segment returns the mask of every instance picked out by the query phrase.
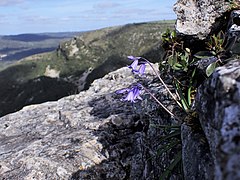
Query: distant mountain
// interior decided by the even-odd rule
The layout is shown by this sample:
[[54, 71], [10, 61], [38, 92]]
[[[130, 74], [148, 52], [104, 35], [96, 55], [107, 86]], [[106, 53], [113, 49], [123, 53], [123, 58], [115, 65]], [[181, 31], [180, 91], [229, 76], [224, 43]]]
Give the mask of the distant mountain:
[[43, 41], [49, 39], [54, 39], [69, 38], [80, 34], [80, 32], [66, 32], [62, 33], [62, 32], [60, 33], [47, 33], [31, 34], [26, 34], [12, 35], [8, 35], [2, 36], [2, 39], [5, 40], [19, 41], [28, 42]]
[[43, 53], [53, 51], [57, 48], [55, 47], [51, 47], [47, 48], [32, 48], [20, 51], [18, 51], [13, 54], [7, 56], [1, 59], [4, 59], [4, 61], [10, 61], [14, 59], [15, 60], [19, 60], [35, 54]]
[[68, 95], [76, 93], [82, 90], [87, 89], [93, 80], [104, 76], [104, 75], [121, 67], [126, 66], [130, 63], [127, 59], [127, 55], [142, 56], [154, 62], [159, 62], [164, 55], [164, 51], [161, 45], [161, 33], [168, 29], [173, 29], [175, 23], [171, 21], [161, 21], [159, 22], [129, 24], [124, 26], [112, 27], [102, 29], [83, 33], [69, 40], [60, 43], [55, 51], [30, 56], [19, 61], [0, 71], [0, 116], [19, 110], [26, 105], [39, 103], [51, 100], [55, 100]]
[[58, 33], [48, 33], [30, 34], [8, 35], [4, 36], [0, 36], [0, 60], [5, 61], [14, 61], [19, 60], [28, 56], [29, 56], [40, 53], [52, 51], [58, 47], [59, 43], [60, 43], [81, 34], [83, 32], [60, 32]]
[[53, 39], [58, 37], [52, 37], [47, 35], [31, 34], [21, 34], [19, 35], [13, 35], [3, 36], [2, 39], [5, 40], [21, 41], [27, 42], [42, 41], [46, 40], [47, 39]]

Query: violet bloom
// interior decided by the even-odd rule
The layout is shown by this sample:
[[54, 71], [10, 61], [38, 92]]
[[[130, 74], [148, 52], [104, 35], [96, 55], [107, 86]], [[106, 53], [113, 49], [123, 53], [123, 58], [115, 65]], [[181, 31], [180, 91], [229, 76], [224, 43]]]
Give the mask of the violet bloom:
[[132, 88], [127, 88], [120, 90], [116, 91], [117, 94], [122, 94], [129, 93], [125, 96], [127, 97], [122, 98], [123, 101], [129, 101], [135, 103], [137, 99], [138, 100], [142, 100], [141, 96], [140, 98], [141, 90], [141, 84], [138, 84], [131, 87]]
[[[141, 57], [128, 56], [128, 60], [129, 59], [133, 61], [131, 65], [129, 66], [128, 66], [131, 70], [132, 68], [132, 72], [138, 74], [143, 75], [145, 73], [146, 63], [147, 62], [141, 61], [140, 62]], [[138, 67], [139, 65], [139, 69]]]
[[130, 66], [128, 66], [131, 70], [132, 68], [132, 72], [136, 71], [138, 64], [138, 60], [136, 60], [138, 59], [134, 60]]
[[137, 60], [141, 59], [141, 57], [130, 56], [126, 56], [129, 57], [127, 58], [134, 61]]
[[144, 63], [142, 64], [140, 64], [140, 66], [138, 70], [134, 70], [135, 73], [142, 75], [145, 73], [146, 64]]

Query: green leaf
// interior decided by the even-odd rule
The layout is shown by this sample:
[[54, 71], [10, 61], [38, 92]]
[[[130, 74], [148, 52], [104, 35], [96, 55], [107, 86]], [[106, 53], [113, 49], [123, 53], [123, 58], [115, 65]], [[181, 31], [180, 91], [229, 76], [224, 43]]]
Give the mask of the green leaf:
[[186, 99], [185, 98], [181, 88], [178, 82], [176, 80], [175, 84], [178, 95], [179, 95], [183, 110], [185, 110], [187, 112], [190, 108], [190, 107]]
[[176, 31], [172, 31], [171, 33], [171, 37], [174, 38], [176, 37]]
[[190, 106], [192, 102], [191, 101], [191, 93], [192, 87], [191, 85], [188, 89], [187, 100], [189, 106]]
[[182, 67], [182, 64], [176, 62], [173, 66], [173, 67], [175, 70], [179, 70], [182, 69], [183, 65]]
[[172, 55], [171, 54], [168, 58], [168, 64], [172, 67], [175, 63], [175, 57]]
[[217, 63], [215, 62], [212, 63], [208, 66], [206, 70], [206, 74], [208, 77], [213, 73], [216, 68]]
[[181, 162], [182, 158], [182, 152], [180, 151], [174, 156], [174, 160], [169, 166], [163, 173], [160, 178], [160, 180], [164, 180], [168, 178], [166, 177], [169, 177], [174, 168], [178, 165], [177, 164]]
[[180, 135], [181, 135], [181, 131], [179, 130], [174, 130], [174, 131], [165, 136], [161, 138], [160, 138], [158, 143], [160, 143], [169, 139], [174, 138], [172, 137], [176, 137]]
[[207, 58], [213, 56], [212, 52], [208, 51], [199, 51], [198, 53], [194, 54], [194, 58], [195, 57], [199, 59]]

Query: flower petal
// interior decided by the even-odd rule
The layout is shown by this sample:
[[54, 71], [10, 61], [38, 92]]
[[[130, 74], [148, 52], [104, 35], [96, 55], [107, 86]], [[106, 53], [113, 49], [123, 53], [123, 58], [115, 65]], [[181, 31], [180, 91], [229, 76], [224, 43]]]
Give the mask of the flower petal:
[[124, 101], [129, 101], [134, 102], [134, 95], [133, 91], [130, 91], [126, 97], [125, 96]]
[[134, 61], [137, 60], [141, 59], [141, 57], [130, 56], [126, 56], [129, 57], [127, 58]]
[[135, 103], [137, 99], [138, 100], [142, 100], [142, 98], [140, 97], [142, 86], [139, 82], [138, 84], [134, 85], [130, 88], [127, 88], [116, 91], [117, 94], [128, 93], [125, 97], [120, 100], [124, 101], [129, 101]]
[[134, 60], [132, 64], [129, 66], [127, 66], [131, 69], [133, 70], [131, 71], [135, 71], [138, 65], [138, 60]]
[[138, 71], [142, 76], [145, 72], [146, 64], [141, 64], [138, 70]]
[[121, 94], [129, 92], [131, 90], [129, 88], [126, 88], [122, 89], [115, 91], [116, 94]]

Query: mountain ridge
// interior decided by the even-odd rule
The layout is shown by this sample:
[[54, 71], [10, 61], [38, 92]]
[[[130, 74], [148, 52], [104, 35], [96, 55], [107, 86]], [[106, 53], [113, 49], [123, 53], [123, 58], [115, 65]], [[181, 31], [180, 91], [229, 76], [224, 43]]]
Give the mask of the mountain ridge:
[[[0, 85], [1, 89], [0, 94], [0, 107], [5, 107], [0, 109], [0, 116], [16, 111], [27, 105], [39, 103], [51, 100], [52, 101], [56, 100], [62, 97], [70, 95], [78, 92], [87, 89], [93, 80], [103, 77], [106, 74], [129, 64], [128, 55], [145, 56], [143, 57], [148, 58], [154, 62], [158, 62], [163, 57], [164, 51], [161, 45], [161, 33], [170, 28], [173, 28], [173, 23], [166, 23], [161, 21], [161, 22], [130, 24], [123, 26], [111, 27], [84, 33], [69, 40], [61, 43], [55, 51], [39, 54], [25, 58], [11, 65], [0, 72]], [[45, 94], [42, 100], [36, 97], [42, 96], [42, 90], [34, 88], [38, 83], [42, 84]], [[47, 71], [57, 72], [58, 76], [53, 78], [48, 75]], [[54, 89], [62, 89], [62, 95], [60, 92], [57, 96], [53, 94]], [[49, 77], [54, 82], [50, 83]], [[28, 98], [23, 101], [19, 99]], [[10, 94], [14, 92], [14, 97]]]

